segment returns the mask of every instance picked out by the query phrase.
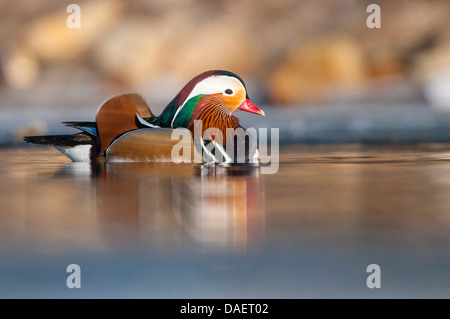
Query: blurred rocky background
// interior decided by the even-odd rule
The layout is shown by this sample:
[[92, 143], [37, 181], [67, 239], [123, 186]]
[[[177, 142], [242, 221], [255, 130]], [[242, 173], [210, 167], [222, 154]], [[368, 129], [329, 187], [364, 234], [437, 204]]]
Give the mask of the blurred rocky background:
[[[53, 132], [49, 124], [63, 116], [62, 120], [92, 120], [101, 102], [113, 95], [131, 91], [143, 94], [157, 115], [188, 80], [197, 74], [209, 69], [227, 69], [245, 78], [253, 103], [270, 107], [266, 119], [248, 118], [253, 125], [281, 127], [293, 141], [321, 141], [320, 135], [338, 134], [343, 141], [364, 141], [363, 136], [382, 134], [381, 140], [394, 136], [396, 124], [411, 130], [416, 140], [450, 140], [447, 111], [450, 111], [450, 0], [346, 0], [342, 1], [318, 0], [133, 0], [129, 1], [107, 0], [63, 1], [59, 0], [0, 0], [0, 143], [29, 134]], [[365, 10], [373, 2], [381, 7], [381, 29], [370, 29], [365, 22], [370, 14]], [[65, 10], [73, 2], [81, 7], [81, 28], [68, 28], [66, 22], [71, 13]]]

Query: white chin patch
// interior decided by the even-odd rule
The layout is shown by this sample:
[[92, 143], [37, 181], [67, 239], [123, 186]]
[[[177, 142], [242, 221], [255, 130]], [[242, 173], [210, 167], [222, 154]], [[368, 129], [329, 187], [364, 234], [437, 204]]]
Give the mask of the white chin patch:
[[89, 162], [90, 160], [90, 153], [92, 146], [93, 145], [78, 145], [73, 147], [55, 146], [60, 152], [75, 162]]

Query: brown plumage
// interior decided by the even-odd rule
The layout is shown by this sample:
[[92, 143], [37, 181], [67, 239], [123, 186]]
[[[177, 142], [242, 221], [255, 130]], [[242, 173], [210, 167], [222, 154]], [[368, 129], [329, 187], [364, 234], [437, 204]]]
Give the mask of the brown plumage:
[[[188, 127], [192, 134], [194, 134], [194, 130], [199, 131], [199, 127], [195, 127], [201, 125], [202, 130], [201, 131], [203, 138], [206, 130], [210, 128], [215, 128], [219, 129], [222, 136], [222, 143], [225, 148], [228, 135], [229, 138], [233, 137], [228, 134], [227, 128], [235, 129], [240, 127], [238, 118], [232, 115], [232, 111], [220, 98], [220, 94], [212, 94], [206, 96], [199, 101], [196, 107], [193, 111]], [[212, 136], [206, 136], [206, 139], [212, 139], [217, 140], [217, 138], [212, 138]], [[202, 122], [194, 122], [199, 120]]]
[[108, 149], [106, 154], [110, 161], [121, 161], [154, 162], [170, 162], [171, 160], [172, 151], [176, 144], [180, 147], [182, 147], [184, 151], [191, 150], [188, 158], [193, 159], [193, 152], [194, 150], [191, 139], [182, 139], [181, 141], [177, 139], [172, 140], [172, 129], [164, 128], [158, 129], [148, 128], [144, 128], [124, 134], [119, 138], [115, 140], [113, 146]]

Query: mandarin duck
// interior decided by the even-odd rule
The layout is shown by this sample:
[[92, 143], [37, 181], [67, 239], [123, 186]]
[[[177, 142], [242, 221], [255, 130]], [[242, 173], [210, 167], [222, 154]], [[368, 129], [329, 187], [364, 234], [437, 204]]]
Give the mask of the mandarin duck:
[[[228, 163], [236, 161], [238, 153], [244, 156], [244, 162], [258, 161], [259, 155], [254, 135], [249, 134], [239, 139], [244, 129], [240, 126], [239, 121], [233, 114], [236, 109], [265, 116], [264, 112], [255, 106], [249, 99], [244, 81], [237, 75], [229, 71], [211, 70], [199, 74], [189, 81], [166, 107], [159, 116], [153, 115], [145, 101], [139, 94], [124, 94], [110, 98], [101, 105], [97, 113], [95, 122], [62, 122], [68, 126], [78, 129], [79, 133], [68, 135], [31, 136], [24, 137], [26, 142], [54, 146], [73, 161], [150, 162], [172, 162], [174, 146], [183, 147], [183, 152], [188, 152], [188, 161], [194, 157], [196, 152], [201, 155], [201, 161], [212, 163]], [[176, 129], [181, 129], [190, 134], [190, 138], [180, 141], [172, 136]], [[233, 130], [237, 133], [229, 139]]]

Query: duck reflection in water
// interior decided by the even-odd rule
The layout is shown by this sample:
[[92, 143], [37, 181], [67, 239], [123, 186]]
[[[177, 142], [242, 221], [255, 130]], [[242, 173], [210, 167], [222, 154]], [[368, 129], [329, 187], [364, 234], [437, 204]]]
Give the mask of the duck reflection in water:
[[[257, 247], [263, 239], [264, 231], [264, 186], [259, 177], [259, 168], [246, 164], [228, 166], [210, 165], [155, 163], [108, 163], [92, 167], [91, 182], [95, 182], [97, 209], [97, 234], [106, 246], [127, 248], [131, 245], [142, 245], [160, 250], [195, 247], [201, 246], [202, 250], [211, 251], [231, 250], [238, 252]], [[66, 176], [68, 168], [77, 173], [84, 172], [71, 163], [66, 166]]]

